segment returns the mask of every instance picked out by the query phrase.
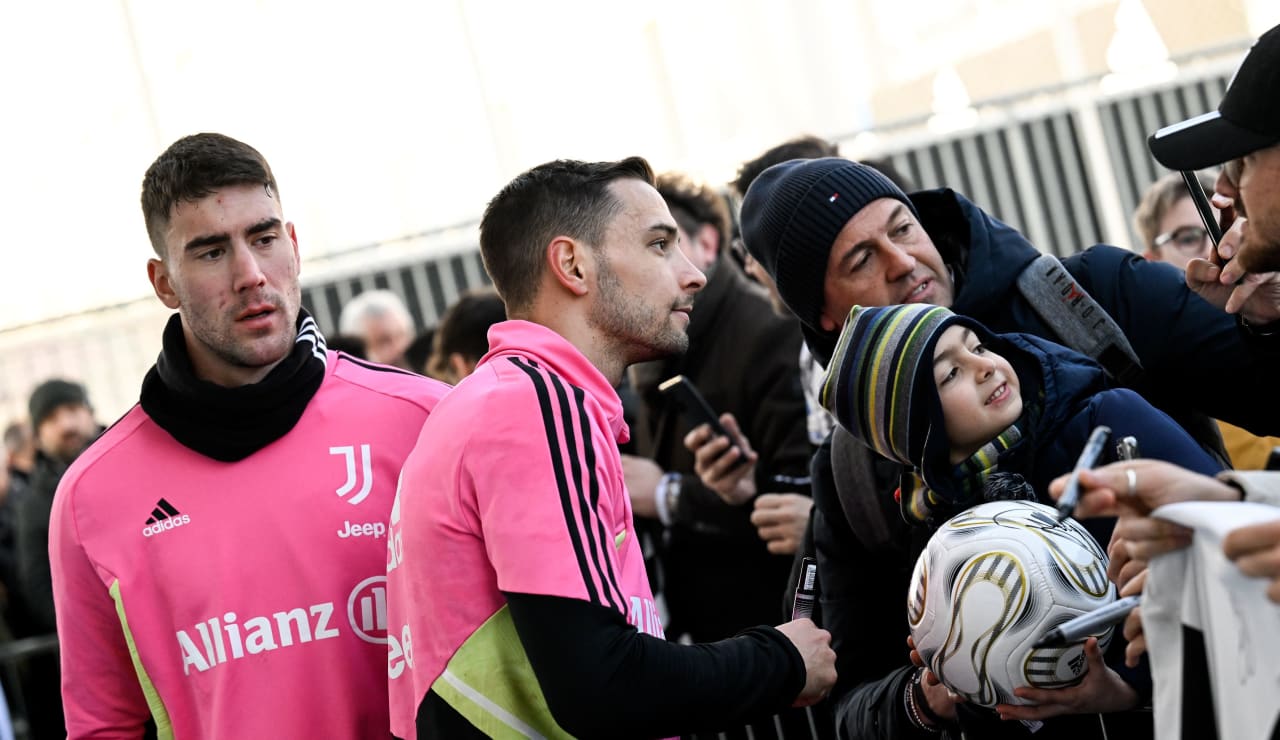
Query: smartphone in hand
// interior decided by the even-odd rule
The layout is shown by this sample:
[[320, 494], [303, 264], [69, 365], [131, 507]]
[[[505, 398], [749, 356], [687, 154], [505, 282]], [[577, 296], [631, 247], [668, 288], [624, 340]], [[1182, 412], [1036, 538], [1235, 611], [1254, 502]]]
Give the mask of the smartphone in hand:
[[[658, 387], [661, 393], [673, 396], [685, 411], [687, 417], [694, 427], [705, 423], [709, 425], [714, 436], [724, 436], [733, 442], [733, 438], [720, 422], [717, 414], [694, 385], [683, 375], [677, 375], [661, 383]], [[733, 467], [734, 469], [748, 460], [739, 448], [739, 456]]]

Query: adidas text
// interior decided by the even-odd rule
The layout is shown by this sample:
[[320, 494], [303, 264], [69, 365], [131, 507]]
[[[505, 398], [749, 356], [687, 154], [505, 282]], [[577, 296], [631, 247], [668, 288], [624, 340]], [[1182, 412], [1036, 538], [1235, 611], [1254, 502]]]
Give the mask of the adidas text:
[[146, 526], [141, 530], [144, 536], [149, 537], [177, 527], [182, 525], [189, 524], [191, 520], [189, 515], [181, 514], [181, 515], [170, 518]]

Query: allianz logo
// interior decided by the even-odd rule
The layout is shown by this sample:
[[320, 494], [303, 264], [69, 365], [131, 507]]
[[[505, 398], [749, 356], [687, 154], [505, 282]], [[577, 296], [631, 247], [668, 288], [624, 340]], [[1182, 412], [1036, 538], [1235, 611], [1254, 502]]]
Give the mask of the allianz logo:
[[[305, 645], [309, 643], [336, 638], [343, 635], [341, 611], [335, 620], [335, 603], [330, 601], [287, 609], [242, 620], [232, 611], [200, 621], [188, 629], [177, 629], [176, 636], [182, 657], [184, 674], [190, 676], [193, 671], [201, 673], [250, 655]], [[386, 577], [379, 575], [364, 579], [352, 589], [346, 604], [346, 622], [351, 634], [362, 641], [374, 644], [386, 644], [388, 616], [386, 596]]]

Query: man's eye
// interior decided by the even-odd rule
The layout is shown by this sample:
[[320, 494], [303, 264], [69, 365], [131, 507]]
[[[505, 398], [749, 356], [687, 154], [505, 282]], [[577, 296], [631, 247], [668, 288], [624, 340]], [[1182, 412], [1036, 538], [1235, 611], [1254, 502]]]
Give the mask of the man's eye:
[[256, 243], [261, 246], [269, 246], [273, 244], [277, 237], [275, 234], [270, 234], [268, 235], [264, 235], [258, 238]]
[[870, 250], [862, 250], [855, 258], [851, 267], [851, 271], [856, 271], [860, 269], [865, 265], [866, 265], [870, 258]]
[[669, 239], [659, 239], [653, 242], [649, 245], [656, 247], [660, 250], [665, 252], [669, 245]]
[[903, 236], [909, 232], [912, 226], [912, 222], [907, 221], [895, 228], [893, 234], [895, 237], [899, 237]]
[[216, 259], [222, 256], [225, 250], [222, 248], [214, 248], [199, 254], [198, 259], [202, 260], [211, 261]]

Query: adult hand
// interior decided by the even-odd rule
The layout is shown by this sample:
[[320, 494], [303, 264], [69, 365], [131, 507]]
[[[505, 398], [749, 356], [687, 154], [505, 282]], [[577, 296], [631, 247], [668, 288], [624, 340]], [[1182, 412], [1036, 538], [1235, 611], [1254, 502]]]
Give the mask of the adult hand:
[[1139, 698], [1137, 692], [1114, 671], [1106, 666], [1096, 638], [1091, 637], [1086, 640], [1084, 648], [1088, 669], [1086, 674], [1079, 684], [1061, 689], [1016, 688], [1014, 694], [1033, 703], [1029, 705], [999, 704], [995, 709], [1003, 720], [1042, 720], [1061, 715], [1123, 711], [1136, 706]]
[[829, 632], [816, 626], [810, 619], [803, 618], [780, 625], [776, 628], [785, 635], [799, 651], [803, 659], [806, 671], [805, 686], [795, 700], [792, 706], [800, 707], [812, 705], [824, 699], [836, 682], [835, 654], [830, 645], [831, 636]]
[[[1073, 514], [1078, 518], [1133, 515], [1145, 516], [1153, 509], [1164, 504], [1212, 497], [1224, 491], [1229, 494], [1236, 490], [1224, 483], [1166, 462], [1147, 459], [1115, 462], [1098, 468], [1082, 470], [1079, 474], [1080, 497]], [[1070, 478], [1068, 473], [1050, 482], [1049, 495], [1056, 500], [1061, 497]], [[1239, 493], [1235, 492], [1234, 500], [1239, 500]]]
[[[684, 438], [684, 445], [695, 455], [695, 471], [702, 483], [731, 505], [739, 505], [751, 499], [756, 493], [754, 477], [755, 462], [759, 458], [741, 432], [735, 417], [730, 413], [721, 414], [720, 421], [732, 439], [715, 435], [708, 424], [702, 424], [690, 431]], [[735, 467], [735, 463], [745, 454], [747, 462]]]
[[[1122, 624], [1122, 633], [1128, 642], [1125, 652], [1125, 664], [1132, 669], [1137, 667], [1140, 657], [1147, 649], [1141, 618], [1141, 606], [1131, 610]], [[1120, 592], [1121, 597], [1140, 594], [1145, 586], [1145, 582], [1149, 571], [1143, 570], [1123, 587]]]
[[654, 518], [658, 517], [655, 500], [655, 493], [665, 471], [652, 460], [631, 455], [621, 454], [623, 473], [634, 515], [639, 517]]
[[1280, 520], [1242, 527], [1229, 533], [1224, 540], [1224, 552], [1229, 559], [1233, 560], [1245, 575], [1272, 579], [1267, 590], [1268, 599], [1280, 604]]
[[1280, 320], [1280, 272], [1246, 272], [1234, 259], [1222, 268], [1208, 261], [1196, 258], [1189, 261], [1186, 267], [1186, 284], [1195, 292], [1209, 302], [1229, 313], [1239, 313], [1252, 325], [1264, 325]]
[[756, 498], [750, 520], [757, 529], [758, 536], [766, 542], [768, 551], [774, 554], [794, 554], [799, 548], [804, 536], [812, 507], [812, 499], [801, 494], [791, 493], [765, 493]]
[[[1189, 530], [1164, 520], [1153, 519], [1148, 516], [1153, 509], [1166, 504], [1192, 500], [1223, 501], [1239, 501], [1241, 497], [1238, 490], [1221, 481], [1158, 460], [1135, 460], [1118, 462], [1080, 473], [1081, 498], [1075, 510], [1076, 517], [1117, 516], [1121, 519], [1116, 525], [1115, 536], [1126, 541], [1129, 556], [1138, 560], [1149, 560], [1153, 555], [1186, 546], [1190, 540]], [[1050, 483], [1049, 493], [1055, 500], [1061, 496], [1069, 476], [1063, 476]]]
[[1133, 558], [1129, 551], [1129, 543], [1122, 537], [1116, 536], [1113, 530], [1112, 539], [1107, 548], [1109, 561], [1108, 572], [1108, 579], [1123, 591], [1127, 584], [1146, 570], [1147, 566], [1146, 561]]
[[1245, 218], [1236, 218], [1233, 200], [1215, 193], [1212, 203], [1221, 211], [1223, 223], [1230, 223], [1217, 247], [1217, 254], [1227, 262], [1223, 265], [1200, 259], [1192, 259], [1187, 264], [1185, 278], [1188, 286], [1206, 300], [1229, 313], [1240, 313], [1250, 324], [1263, 325], [1280, 319], [1280, 267], [1280, 247], [1251, 235], [1250, 222]]
[[1216, 193], [1212, 197], [1212, 203], [1220, 212], [1223, 221], [1231, 223], [1231, 227], [1226, 229], [1217, 251], [1223, 259], [1230, 260], [1224, 271], [1224, 283], [1235, 283], [1245, 272], [1256, 273], [1280, 271], [1280, 245], [1275, 242], [1273, 234], [1270, 238], [1251, 227], [1257, 222], [1251, 222], [1246, 218], [1236, 218], [1235, 201], [1227, 195]]

